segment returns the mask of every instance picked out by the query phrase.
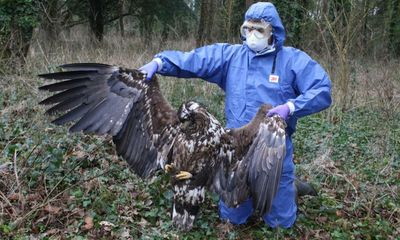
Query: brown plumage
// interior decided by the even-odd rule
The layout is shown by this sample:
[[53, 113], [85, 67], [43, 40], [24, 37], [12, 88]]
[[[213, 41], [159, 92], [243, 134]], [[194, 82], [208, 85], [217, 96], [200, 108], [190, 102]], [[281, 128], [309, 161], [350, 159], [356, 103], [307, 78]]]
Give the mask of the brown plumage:
[[224, 129], [215, 117], [199, 104], [192, 101], [183, 104], [176, 112], [162, 95], [156, 77], [149, 81], [144, 81], [144, 74], [137, 70], [132, 70], [104, 64], [88, 63], [62, 65], [65, 72], [44, 74], [39, 76], [48, 79], [54, 79], [59, 82], [40, 87], [40, 89], [58, 93], [42, 101], [41, 104], [55, 104], [46, 113], [65, 112], [52, 122], [59, 125], [69, 122], [76, 122], [69, 130], [73, 132], [81, 131], [85, 133], [107, 134], [112, 136], [118, 154], [126, 160], [134, 172], [145, 179], [159, 168], [164, 168], [171, 176], [171, 183], [174, 194], [174, 201], [172, 209], [172, 218], [175, 225], [181, 230], [191, 230], [200, 205], [204, 200], [206, 189], [217, 192], [228, 206], [235, 207], [251, 196], [256, 210], [263, 214], [269, 211], [278, 186], [285, 152], [285, 122], [277, 116], [265, 117], [271, 105], [262, 105], [254, 119], [244, 127], [236, 129]]

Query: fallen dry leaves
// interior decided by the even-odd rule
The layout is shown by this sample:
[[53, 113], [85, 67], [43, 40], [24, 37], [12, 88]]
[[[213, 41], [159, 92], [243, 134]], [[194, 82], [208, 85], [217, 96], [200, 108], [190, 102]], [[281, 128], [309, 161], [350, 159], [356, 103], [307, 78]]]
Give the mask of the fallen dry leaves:
[[44, 210], [49, 213], [55, 215], [59, 214], [61, 210], [61, 208], [59, 207], [52, 206], [49, 204], [45, 206]]
[[90, 216], [86, 216], [84, 219], [85, 225], [83, 227], [84, 230], [89, 230], [93, 228], [94, 224], [93, 222], [93, 218]]

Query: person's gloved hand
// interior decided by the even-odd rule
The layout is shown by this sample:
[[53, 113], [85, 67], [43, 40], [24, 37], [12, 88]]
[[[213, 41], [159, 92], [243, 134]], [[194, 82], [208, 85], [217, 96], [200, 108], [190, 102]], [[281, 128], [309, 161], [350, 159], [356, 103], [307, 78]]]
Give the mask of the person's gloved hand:
[[287, 104], [283, 104], [275, 107], [268, 111], [267, 116], [270, 117], [276, 114], [278, 115], [285, 120], [287, 120], [289, 116], [290, 112], [290, 109], [288, 105]]
[[146, 64], [140, 68], [138, 69], [141, 71], [146, 74], [146, 80], [150, 80], [157, 71], [158, 67], [158, 63], [154, 60], [152, 60], [152, 61]]

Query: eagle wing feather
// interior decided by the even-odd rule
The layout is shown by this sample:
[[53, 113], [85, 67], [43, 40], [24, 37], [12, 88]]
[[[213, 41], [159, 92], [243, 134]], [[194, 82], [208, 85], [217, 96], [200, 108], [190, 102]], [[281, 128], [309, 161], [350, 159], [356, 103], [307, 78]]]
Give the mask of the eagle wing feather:
[[76, 132], [93, 133], [99, 135], [107, 134], [112, 136], [118, 153], [124, 158], [135, 172], [142, 177], [147, 177], [155, 170], [164, 164], [177, 132], [173, 130], [178, 122], [177, 113], [170, 105], [162, 95], [156, 77], [145, 83], [143, 74], [138, 70], [132, 70], [106, 64], [90, 63], [76, 63], [59, 66], [66, 71], [38, 75], [43, 78], [57, 80], [57, 82], [40, 87], [39, 89], [57, 93], [43, 100], [39, 104], [54, 105], [45, 112], [51, 115], [60, 112], [64, 113], [52, 122], [58, 125], [62, 125], [71, 122], [75, 122], [69, 131]]
[[260, 124], [258, 133], [253, 142], [245, 158], [249, 162], [248, 167], [248, 179], [251, 195], [253, 199], [253, 205], [260, 213], [264, 214], [269, 212], [271, 208], [273, 199], [275, 197], [279, 184], [286, 151], [286, 137], [284, 129], [285, 124], [278, 116], [274, 116], [267, 122], [263, 122]]
[[236, 207], [241, 203], [252, 197], [254, 208], [263, 214], [267, 213], [271, 210], [272, 201], [277, 191], [280, 179], [286, 148], [285, 122], [279, 116], [266, 117], [266, 112], [272, 107], [269, 105], [263, 105], [253, 120], [248, 124], [241, 128], [228, 130], [222, 142], [222, 148], [220, 156], [220, 163], [214, 177], [212, 189], [221, 195], [222, 200], [230, 207]]

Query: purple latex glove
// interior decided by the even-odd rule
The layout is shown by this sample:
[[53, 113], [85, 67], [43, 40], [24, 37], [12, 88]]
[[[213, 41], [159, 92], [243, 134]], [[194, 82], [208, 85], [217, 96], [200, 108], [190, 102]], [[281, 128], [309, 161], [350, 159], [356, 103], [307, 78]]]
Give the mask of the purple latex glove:
[[283, 104], [275, 107], [268, 111], [267, 116], [270, 117], [276, 114], [278, 115], [285, 120], [287, 120], [289, 116], [290, 112], [289, 106], [287, 104]]
[[156, 72], [157, 72], [158, 66], [157, 62], [153, 60], [140, 68], [138, 69], [141, 71], [146, 74], [146, 80], [151, 80], [151, 79]]

